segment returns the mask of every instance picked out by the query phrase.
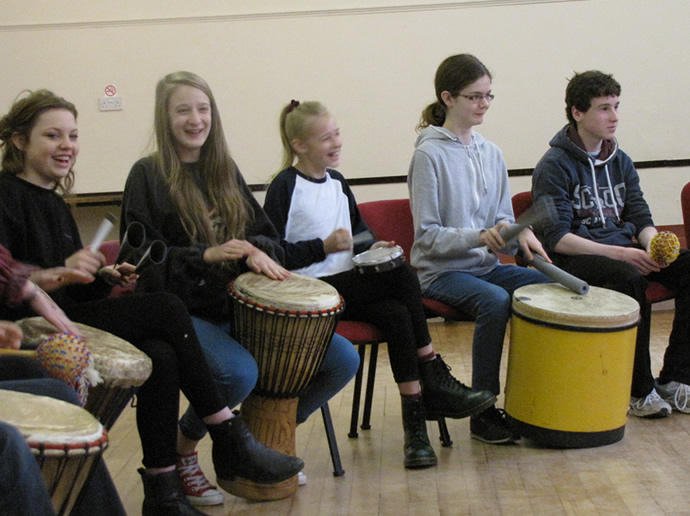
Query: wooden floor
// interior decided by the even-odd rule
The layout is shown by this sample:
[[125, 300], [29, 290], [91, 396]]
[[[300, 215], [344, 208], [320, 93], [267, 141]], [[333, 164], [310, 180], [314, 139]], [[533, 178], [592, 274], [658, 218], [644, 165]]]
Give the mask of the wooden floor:
[[[428, 423], [429, 433], [439, 458], [438, 467], [422, 470], [403, 469], [400, 403], [384, 348], [380, 352], [371, 430], [361, 432], [358, 439], [347, 438], [352, 397], [352, 384], [330, 402], [346, 475], [334, 478], [322, 423], [318, 412], [298, 429], [297, 452], [305, 461], [308, 481], [292, 499], [255, 504], [226, 494], [226, 504], [203, 510], [212, 515], [445, 515], [645, 515], [673, 515], [690, 514], [690, 415], [676, 414], [662, 420], [628, 419], [624, 440], [611, 445], [597, 448], [573, 450], [541, 449], [526, 441], [510, 446], [485, 445], [469, 437], [469, 420], [448, 420], [448, 426], [455, 445], [443, 449], [438, 441], [436, 424]], [[128, 407], [111, 432], [111, 446], [105, 457], [129, 515], [139, 515], [144, 492], [136, 470], [140, 465], [141, 455], [132, 409]], [[430, 326], [435, 347], [453, 367], [454, 374], [461, 379], [469, 380], [472, 323], [448, 323], [432, 319]], [[673, 315], [673, 311], [654, 311], [652, 357], [654, 372], [658, 373]], [[210, 454], [210, 440], [206, 437], [200, 449], [202, 465], [209, 476], [213, 476]], [[590, 403], [588, 399], [573, 399], [572, 403]]]

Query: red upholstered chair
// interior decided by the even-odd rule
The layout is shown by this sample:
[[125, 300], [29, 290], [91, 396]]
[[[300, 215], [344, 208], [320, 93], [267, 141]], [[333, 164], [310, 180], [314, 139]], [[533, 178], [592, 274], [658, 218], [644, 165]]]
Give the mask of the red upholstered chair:
[[684, 248], [690, 248], [690, 182], [683, 187], [681, 194], [681, 206], [683, 218], [684, 226], [685, 243]]
[[[392, 200], [384, 200], [361, 203], [358, 207], [363, 218], [378, 240], [393, 241], [403, 249], [406, 260], [409, 264], [411, 248], [414, 242], [414, 228], [409, 199], [396, 199]], [[470, 315], [457, 310], [442, 302], [427, 298], [422, 298], [423, 303], [429, 317], [442, 317], [449, 320], [464, 321], [472, 321], [473, 319]]]
[[360, 364], [355, 379], [350, 426], [348, 437], [357, 439], [358, 435], [357, 431], [361, 398], [361, 393], [365, 360], [366, 346], [370, 346], [368, 373], [361, 427], [364, 431], [370, 429], [370, 417], [371, 413], [379, 344], [386, 340], [383, 335], [375, 325], [364, 322], [356, 321], [346, 321], [340, 320], [335, 332], [347, 339], [357, 347], [360, 359]]
[[[661, 283], [655, 282], [649, 282], [646, 294], [647, 301], [651, 304], [672, 299], [675, 297], [675, 292], [665, 287]], [[532, 205], [532, 195], [530, 191], [515, 194], [512, 198], [513, 209], [516, 220], [527, 209]], [[688, 203], [688, 220], [690, 223], [690, 189], [687, 184], [683, 190], [686, 196], [686, 200]], [[686, 234], [689, 232], [688, 223], [686, 223], [685, 228]], [[684, 220], [685, 218], [685, 209], [684, 211]], [[686, 188], [689, 191], [685, 192]], [[684, 198], [681, 195], [681, 200]], [[518, 260], [515, 261], [520, 264]]]

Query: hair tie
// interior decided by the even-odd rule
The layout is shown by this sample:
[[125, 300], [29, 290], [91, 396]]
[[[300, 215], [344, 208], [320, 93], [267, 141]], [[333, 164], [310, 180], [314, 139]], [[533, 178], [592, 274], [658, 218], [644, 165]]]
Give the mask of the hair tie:
[[293, 111], [294, 109], [300, 105], [300, 101], [292, 99], [290, 103], [287, 108], [287, 111], [285, 112], [289, 113]]

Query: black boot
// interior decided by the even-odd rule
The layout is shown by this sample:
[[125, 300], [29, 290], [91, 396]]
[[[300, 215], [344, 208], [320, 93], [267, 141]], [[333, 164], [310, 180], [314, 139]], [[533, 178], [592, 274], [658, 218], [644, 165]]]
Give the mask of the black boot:
[[272, 484], [286, 480], [296, 475], [304, 466], [302, 459], [283, 454], [267, 447], [256, 440], [249, 430], [239, 412], [234, 412], [235, 417], [216, 425], [206, 425], [213, 441], [212, 455], [214, 466], [218, 479], [230, 481], [237, 477], [263, 484]]
[[424, 402], [428, 420], [435, 420], [446, 417], [451, 418], [464, 418], [481, 412], [496, 403], [496, 396], [489, 391], [475, 391], [458, 381], [450, 372], [450, 368], [442, 359], [440, 355], [436, 355], [435, 359], [419, 364], [420, 376]]
[[402, 397], [402, 417], [405, 441], [404, 448], [405, 459], [404, 462], [405, 468], [423, 468], [437, 465], [437, 459], [428, 437], [426, 427], [426, 421], [424, 405], [422, 399], [411, 399]]
[[176, 470], [153, 475], [149, 474], [141, 467], [138, 471], [142, 478], [145, 495], [142, 508], [142, 516], [203, 516], [204, 514], [193, 507], [189, 502], [183, 492], [181, 484]]

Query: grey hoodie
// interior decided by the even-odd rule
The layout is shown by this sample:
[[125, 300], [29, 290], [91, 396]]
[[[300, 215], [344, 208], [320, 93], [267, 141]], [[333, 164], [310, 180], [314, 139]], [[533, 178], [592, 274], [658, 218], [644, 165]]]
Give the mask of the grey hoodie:
[[[420, 282], [423, 289], [427, 288], [440, 273], [448, 271], [458, 271], [481, 275], [489, 272], [498, 265], [498, 258], [485, 246], [479, 246], [479, 235], [481, 230], [491, 228], [501, 221], [514, 222], [506, 167], [501, 150], [474, 131], [470, 146], [464, 145], [455, 134], [441, 127], [431, 126], [422, 131], [418, 138], [408, 174], [408, 184], [415, 229], [415, 240], [411, 252], [411, 263], [418, 271]], [[515, 242], [509, 252], [513, 252], [518, 247]]]

